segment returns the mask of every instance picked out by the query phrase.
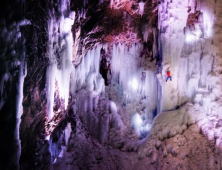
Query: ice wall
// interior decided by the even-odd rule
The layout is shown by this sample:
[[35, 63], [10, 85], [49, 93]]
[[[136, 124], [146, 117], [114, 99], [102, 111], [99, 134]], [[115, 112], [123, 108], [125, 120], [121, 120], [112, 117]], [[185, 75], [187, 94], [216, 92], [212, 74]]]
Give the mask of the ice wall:
[[[163, 1], [159, 7], [159, 24], [160, 36], [159, 45], [162, 56], [162, 73], [161, 71], [162, 78], [160, 82], [162, 86], [161, 102], [160, 111], [174, 109], [178, 104], [178, 89], [179, 85], [178, 84], [179, 80], [178, 77], [180, 57], [184, 43], [185, 36], [184, 33], [184, 28], [186, 25], [188, 15], [187, 11], [188, 1], [181, 0], [173, 1], [167, 0]], [[166, 82], [166, 71], [169, 67], [172, 75], [172, 82], [170, 81]]]
[[[157, 103], [157, 80], [155, 74], [155, 64], [151, 63], [142, 56], [143, 46], [139, 43], [129, 46], [122, 44], [112, 45], [111, 54], [107, 45], [98, 44], [93, 49], [89, 50], [83, 58], [80, 64], [72, 71], [71, 82], [71, 89], [72, 95], [75, 99], [74, 106], [75, 113], [80, 114], [89, 130], [91, 134], [98, 137], [102, 142], [107, 141], [108, 130], [105, 132], [99, 132], [102, 130], [98, 127], [104, 127], [105, 129], [109, 129], [109, 120], [115, 124], [112, 134], [115, 134], [113, 137], [116, 138], [116, 133], [118, 134], [120, 129], [124, 129], [126, 124], [124, 126], [122, 120], [125, 119], [137, 130], [140, 137], [140, 131], [147, 131], [152, 122]], [[107, 56], [109, 54], [112, 56], [106, 60], [110, 60], [111, 67], [110, 69], [111, 75], [109, 75], [110, 84], [106, 87], [105, 87], [103, 78], [100, 73], [101, 51], [102, 47], [105, 51]], [[124, 115], [120, 115], [119, 108], [120, 106], [125, 110]], [[138, 116], [142, 121], [138, 127]], [[110, 112], [112, 113], [110, 115], [106, 115], [106, 113]]]
[[146, 62], [148, 63], [149, 61], [145, 61], [141, 55], [141, 50], [142, 52], [143, 47], [140, 43], [136, 43], [129, 47], [124, 44], [113, 45], [113, 50], [111, 63], [112, 71], [112, 79], [113, 83], [114, 83], [118, 82], [121, 86], [123, 90], [123, 94], [126, 100], [132, 100], [136, 98], [137, 97], [145, 97], [149, 98], [150, 102], [150, 110], [154, 109], [156, 106], [156, 99], [157, 101], [156, 94], [156, 89], [157, 87], [156, 80], [154, 72], [155, 72], [155, 67], [153, 67], [151, 63], [150, 67], [146, 67]]
[[[212, 42], [214, 16], [213, 13], [214, 7], [214, 3], [206, 0], [207, 1], [197, 1], [197, 5], [194, 1], [166, 1], [159, 6], [159, 18], [160, 40], [163, 61], [162, 64], [162, 80], [159, 82], [162, 86], [161, 107], [160, 111], [175, 109], [178, 106], [189, 101], [193, 101], [194, 97], [198, 90], [203, 90], [202, 88], [208, 91], [209, 86], [208, 84], [216, 83], [214, 77], [208, 75], [212, 69], [213, 59], [216, 54], [212, 49], [211, 40]], [[166, 69], [170, 69], [172, 76], [172, 81], [165, 82], [166, 78]], [[189, 6], [190, 9], [186, 8]]]
[[98, 44], [96, 47], [88, 51], [84, 57], [83, 56], [81, 63], [75, 68], [77, 69], [73, 69], [72, 73], [71, 84], [71, 90], [73, 95], [75, 95], [75, 92], [79, 90], [84, 87], [88, 87], [86, 88], [91, 91], [94, 90], [98, 90], [99, 92], [104, 90], [100, 81], [101, 76], [99, 72], [100, 62], [100, 52], [102, 48], [106, 49], [108, 47], [105, 45]]
[[[158, 77], [162, 90], [161, 94], [161, 111], [166, 111], [176, 109], [177, 107], [189, 102], [195, 103], [199, 107], [203, 108], [204, 113], [206, 120], [210, 117], [220, 116], [220, 112], [221, 88], [221, 54], [222, 52], [220, 47], [221, 35], [220, 36], [221, 29], [219, 25], [221, 25], [221, 21], [220, 17], [222, 9], [222, 2], [216, 1], [205, 0], [201, 1], [164, 1], [159, 7], [159, 18], [160, 39], [159, 43], [163, 54], [162, 73]], [[169, 68], [172, 74], [172, 81], [165, 82], [166, 78], [166, 70]]]
[[82, 121], [90, 134], [97, 138], [102, 143], [107, 142], [108, 131], [109, 121], [108, 123], [109, 118], [106, 114], [107, 111], [106, 106], [109, 102], [105, 102], [104, 93], [105, 93], [104, 80], [100, 74], [99, 70], [100, 66], [100, 53], [102, 48], [107, 50], [107, 45], [97, 44], [94, 48], [88, 51], [82, 59], [81, 63], [73, 70], [71, 78], [71, 91], [73, 98], [73, 109], [74, 113], [81, 117]]
[[[154, 113], [157, 106], [157, 81], [155, 73], [155, 64], [144, 58], [142, 54], [143, 47], [140, 43], [136, 43], [131, 45], [130, 47], [123, 44], [113, 45], [112, 57], [111, 61], [112, 79], [112, 83], [111, 87], [112, 91], [119, 91], [117, 96], [111, 94], [110, 98], [117, 103], [121, 103], [126, 106], [124, 108], [126, 112], [132, 120], [131, 122], [135, 128], [138, 132], [147, 127], [147, 122], [148, 124], [152, 123]], [[142, 119], [142, 123], [137, 123], [141, 121], [139, 120]]]
[[71, 72], [73, 68], [72, 64], [73, 38], [71, 30], [73, 24], [75, 19], [75, 13], [70, 11], [69, 8], [70, 4], [69, 0], [64, 1], [59, 1], [59, 9], [60, 15], [58, 19], [56, 15], [54, 9], [51, 14], [51, 18], [48, 24], [49, 39], [48, 48], [48, 57], [50, 61], [50, 64], [47, 69], [47, 110], [49, 121], [53, 117], [54, 113], [53, 112], [54, 96], [55, 88], [55, 84], [57, 81], [58, 85], [60, 98], [64, 100], [65, 109], [67, 108], [69, 95], [70, 81]]
[[[218, 46], [220, 46], [221, 37], [219, 33], [221, 29], [219, 25], [221, 24], [221, 20], [219, 19], [221, 14], [221, 2], [215, 1], [203, 0], [205, 1], [198, 1], [197, 8], [201, 13], [198, 19], [199, 21], [195, 26], [195, 30], [189, 30], [191, 33], [199, 30], [202, 33], [199, 39], [191, 41], [185, 43], [181, 57], [182, 58], [179, 67], [183, 67], [179, 73], [181, 78], [183, 74], [186, 78], [181, 79], [181, 83], [184, 87], [184, 89], [181, 85], [179, 90], [181, 98], [180, 101], [182, 103], [186, 101], [191, 101], [202, 105], [205, 111], [206, 115], [215, 116], [215, 111], [217, 100], [220, 100], [221, 94], [221, 89], [220, 91], [221, 83], [221, 78], [220, 74], [221, 68], [221, 61], [220, 56], [222, 52]], [[191, 35], [186, 33], [186, 37]]]

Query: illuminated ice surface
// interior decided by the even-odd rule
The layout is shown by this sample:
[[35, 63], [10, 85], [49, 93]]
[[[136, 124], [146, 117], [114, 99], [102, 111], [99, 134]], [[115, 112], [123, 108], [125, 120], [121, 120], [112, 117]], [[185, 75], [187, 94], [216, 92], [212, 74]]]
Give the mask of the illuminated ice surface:
[[[195, 24], [195, 30], [186, 28], [188, 14], [187, 7], [191, 6], [191, 12], [195, 12], [195, 2], [182, 0], [174, 1], [167, 0], [159, 5], [159, 49], [152, 49], [161, 51], [162, 57], [162, 64], [159, 72], [156, 74], [156, 68], [151, 66], [147, 67], [142, 65], [144, 62], [140, 56], [143, 47], [141, 43], [133, 44], [129, 47], [124, 44], [114, 44], [111, 51], [111, 65], [112, 75], [110, 85], [105, 87], [103, 79], [99, 72], [100, 59], [100, 50], [106, 46], [101, 44], [90, 50], [86, 54], [82, 59], [82, 62], [74, 69], [72, 69], [70, 82], [71, 92], [74, 97], [73, 106], [73, 110], [80, 115], [90, 134], [98, 138], [101, 143], [110, 143], [117, 147], [124, 141], [124, 148], [135, 148], [135, 145], [125, 140], [127, 136], [125, 132], [129, 129], [133, 128], [138, 136], [144, 132], [149, 132], [149, 138], [146, 145], [139, 152], [140, 156], [148, 155], [151, 146], [158, 146], [159, 141], [183, 133], [188, 127], [195, 123], [206, 131], [206, 135], [210, 140], [213, 136], [209, 129], [203, 126], [208, 123], [211, 118], [220, 118], [221, 106], [221, 55], [221, 47], [214, 44], [220, 44], [221, 38], [219, 25], [222, 23], [215, 18], [220, 18], [221, 13], [217, 12], [221, 7], [213, 1], [198, 1], [197, 7], [203, 14], [203, 21]], [[145, 42], [149, 36], [148, 35], [156, 31], [143, 27], [143, 36]], [[172, 75], [172, 81], [166, 82], [166, 71], [169, 69]], [[158, 108], [158, 114], [154, 119], [154, 112]], [[112, 8], [114, 1], [111, 1]], [[155, 160], [155, 153], [152, 159]], [[212, 14], [215, 9], [215, 15]], [[52, 77], [56, 75], [51, 74]]]
[[[59, 83], [58, 84], [60, 99], [64, 99], [65, 106], [65, 110], [68, 104], [70, 79], [71, 73], [73, 69], [72, 60], [73, 36], [71, 30], [73, 24], [75, 19], [75, 13], [67, 11], [67, 4], [69, 4], [68, 0], [61, 2], [60, 7], [61, 5], [61, 13], [63, 14], [57, 21], [53, 13], [48, 25], [49, 34], [48, 57], [50, 61], [50, 64], [47, 69], [47, 111], [49, 120], [54, 116], [53, 109], [54, 102], [55, 82]], [[55, 41], [57, 45], [55, 47]], [[59, 54], [59, 59], [57, 60], [58, 56]]]
[[[155, 68], [152, 66], [148, 68], [144, 67], [143, 64], [146, 64], [140, 56], [143, 46], [140, 44], [134, 44], [129, 48], [125, 45], [118, 44], [113, 46], [113, 51], [111, 64], [112, 70], [112, 82], [111, 91], [115, 89], [120, 85], [118, 89], [121, 93], [117, 96], [112, 97], [112, 95], [109, 97], [113, 100], [118, 103], [123, 103], [126, 107], [126, 111], [132, 118], [133, 114], [139, 113], [143, 117], [143, 121], [145, 122], [143, 126], [146, 126], [146, 123], [152, 122], [153, 118], [153, 114], [157, 106], [157, 80], [154, 72]], [[135, 126], [137, 132], [140, 127]]]
[[[218, 54], [221, 54], [221, 49], [216, 44], [222, 38], [220, 34], [214, 35], [213, 33], [220, 28], [218, 28], [220, 21], [215, 19], [221, 15], [221, 2], [216, 5], [214, 1], [202, 1], [197, 4], [197, 9], [203, 12], [203, 22], [200, 22], [195, 25], [195, 30], [189, 30], [184, 33], [184, 29], [188, 15], [187, 11], [183, 10], [187, 6], [191, 6], [191, 12], [194, 12], [194, 1], [173, 1], [169, 4], [167, 0], [166, 2], [161, 4], [159, 8], [159, 25], [161, 32], [160, 38], [163, 52], [162, 72], [157, 75], [158, 80], [161, 87], [161, 106], [160, 112], [154, 120], [150, 134], [150, 138], [158, 139], [162, 140], [168, 137], [171, 137], [182, 133], [187, 127], [187, 125], [191, 125], [195, 123], [204, 129], [205, 134], [209, 140], [212, 140], [212, 132], [209, 127], [205, 127], [211, 120], [221, 116], [220, 112], [221, 110], [220, 102], [221, 98], [221, 82], [220, 78], [221, 64], [221, 60]], [[167, 69], [170, 69], [172, 76], [172, 81], [165, 82]], [[147, 154], [144, 148], [141, 150], [140, 155]], [[215, 15], [211, 14], [214, 8], [218, 11]], [[147, 142], [147, 149], [149, 148], [151, 143]], [[177, 106], [181, 106], [178, 110]], [[156, 141], [150, 140], [155, 143]], [[212, 45], [212, 39], [214, 42]]]

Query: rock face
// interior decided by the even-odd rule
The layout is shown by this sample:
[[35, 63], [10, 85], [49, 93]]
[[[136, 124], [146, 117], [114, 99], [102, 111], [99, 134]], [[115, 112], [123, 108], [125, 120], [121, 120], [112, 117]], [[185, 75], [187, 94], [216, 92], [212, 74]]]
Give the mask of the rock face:
[[[26, 1], [15, 1], [11, 0], [0, 6], [0, 33], [1, 37], [0, 46], [0, 113], [1, 153], [3, 158], [0, 162], [0, 169], [80, 169], [108, 169], [112, 170], [119, 169], [201, 169], [219, 170], [222, 166], [221, 157], [221, 86], [221, 37], [220, 32], [222, 5], [221, 1], [202, 0], [167, 0], [163, 1], [149, 0], [90, 0]], [[167, 69], [171, 71], [172, 81], [165, 82]]]

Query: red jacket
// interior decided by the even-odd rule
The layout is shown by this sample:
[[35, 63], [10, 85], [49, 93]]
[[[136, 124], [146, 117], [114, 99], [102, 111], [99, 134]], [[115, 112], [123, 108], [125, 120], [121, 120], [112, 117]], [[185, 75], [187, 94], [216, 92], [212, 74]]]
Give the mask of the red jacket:
[[167, 77], [170, 77], [170, 71], [167, 71]]

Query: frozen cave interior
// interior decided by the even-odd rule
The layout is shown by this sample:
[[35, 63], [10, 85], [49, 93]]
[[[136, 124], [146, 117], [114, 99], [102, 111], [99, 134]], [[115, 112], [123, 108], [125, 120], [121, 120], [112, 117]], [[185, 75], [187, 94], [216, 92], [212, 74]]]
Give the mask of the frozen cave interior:
[[[222, 169], [222, 97], [222, 50], [221, 46], [222, 38], [222, 0], [78, 0], [22, 1], [15, 1], [11, 0], [3, 5], [0, 17], [0, 62], [2, 66], [0, 70], [0, 96], [1, 134], [6, 137], [0, 143], [3, 148], [1, 152], [6, 156], [0, 163], [0, 169], [62, 169], [89, 170], [156, 169], [160, 170], [169, 169], [218, 170]], [[166, 77], [170, 70], [171, 78]], [[11, 153], [4, 148], [9, 146]], [[16, 9], [16, 3], [22, 10]]]

